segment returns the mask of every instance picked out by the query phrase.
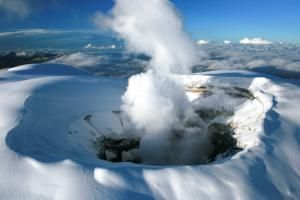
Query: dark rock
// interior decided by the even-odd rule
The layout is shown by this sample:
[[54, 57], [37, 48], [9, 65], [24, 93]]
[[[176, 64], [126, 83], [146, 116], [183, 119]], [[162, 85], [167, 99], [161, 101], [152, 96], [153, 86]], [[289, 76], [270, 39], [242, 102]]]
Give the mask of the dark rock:
[[235, 98], [244, 98], [252, 100], [255, 99], [255, 98], [251, 92], [247, 89], [238, 87], [227, 88], [223, 87], [225, 88], [221, 88], [225, 91], [225, 94]]
[[218, 123], [213, 123], [209, 125], [208, 130], [210, 137], [211, 142], [214, 146], [214, 150], [210, 156], [209, 157], [213, 162], [217, 156], [221, 154], [222, 157], [225, 157], [241, 149], [237, 147], [237, 142], [235, 138], [233, 137], [234, 133], [234, 132], [230, 125], [226, 124]]
[[26, 64], [43, 63], [52, 60], [61, 56], [60, 54], [48, 53], [37, 52], [22, 56], [18, 56], [16, 52], [12, 52], [2, 55], [0, 55], [0, 69], [7, 68], [9, 68]]
[[[131, 136], [127, 138], [116, 138], [104, 137], [96, 138], [98, 139], [94, 142], [94, 146], [96, 147], [97, 152], [97, 156], [99, 159], [106, 160], [113, 162], [121, 162], [125, 159], [122, 158], [122, 153], [124, 156], [124, 152], [130, 153], [130, 151], [134, 150], [139, 148], [140, 144], [140, 138], [132, 136]], [[135, 157], [129, 161], [140, 163], [140, 158], [136, 158], [136, 154]]]
[[203, 109], [199, 109], [195, 111], [199, 116], [201, 118], [206, 122], [212, 121], [214, 119], [219, 116], [228, 117], [232, 116], [234, 113], [235, 112], [223, 109], [218, 110], [206, 108], [201, 108]]

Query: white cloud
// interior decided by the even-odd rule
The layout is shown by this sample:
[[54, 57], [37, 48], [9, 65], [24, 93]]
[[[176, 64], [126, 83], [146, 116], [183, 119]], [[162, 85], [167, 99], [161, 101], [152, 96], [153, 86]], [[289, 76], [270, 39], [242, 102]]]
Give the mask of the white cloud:
[[224, 44], [230, 44], [231, 42], [232, 41], [226, 40], [224, 40]]
[[87, 44], [88, 45], [84, 46], [85, 49], [89, 49], [94, 48], [96, 47], [91, 44]]
[[25, 17], [29, 15], [31, 10], [29, 4], [24, 0], [0, 0], [0, 10], [2, 10], [6, 12], [7, 13], [15, 15], [19, 17]]
[[267, 40], [265, 40], [261, 38], [256, 38], [250, 39], [246, 37], [247, 38], [245, 38], [241, 40], [240, 39], [240, 44], [272, 44], [272, 42]]
[[18, 57], [23, 57], [27, 56], [27, 53], [24, 51], [20, 52], [17, 52], [16, 55]]
[[85, 47], [84, 45], [84, 49], [103, 49], [101, 50], [110, 49], [114, 49], [118, 47], [114, 44], [107, 46], [95, 46], [89, 43], [89, 45], [88, 43]]
[[74, 31], [57, 30], [38, 29], [20, 29], [22, 30], [18, 30], [9, 32], [0, 32], [0, 37], [14, 36], [17, 35], [35, 35], [50, 34], [54, 34], [69, 33], [76, 32]]
[[204, 44], [208, 44], [210, 42], [206, 40], [201, 40], [203, 39], [199, 40], [198, 39], [197, 44], [201, 44], [199, 45]]

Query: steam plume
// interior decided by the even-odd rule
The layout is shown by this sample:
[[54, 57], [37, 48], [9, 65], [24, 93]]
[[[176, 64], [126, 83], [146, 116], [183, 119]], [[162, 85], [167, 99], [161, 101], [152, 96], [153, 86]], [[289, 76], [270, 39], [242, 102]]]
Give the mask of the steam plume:
[[176, 82], [172, 75], [174, 73], [190, 73], [193, 66], [197, 61], [197, 56], [194, 44], [183, 30], [181, 18], [171, 2], [167, 0], [115, 0], [115, 5], [107, 18], [100, 14], [95, 18], [97, 22], [110, 28], [114, 31], [124, 40], [128, 51], [136, 53], [142, 53], [148, 55], [152, 58], [149, 63], [149, 71], [145, 73], [136, 75], [130, 78], [128, 87], [123, 97], [123, 102], [122, 109], [126, 114], [134, 126], [143, 134], [140, 148], [144, 163], [169, 164], [198, 163], [204, 160], [210, 145], [205, 130], [205, 126], [200, 118], [195, 114], [191, 104], [188, 100], [182, 86]]
[[174, 73], [188, 73], [191, 71], [191, 67], [196, 63], [197, 59], [195, 52], [194, 45], [192, 41], [183, 30], [183, 27], [181, 19], [173, 4], [167, 0], [116, 0], [115, 5], [111, 11], [109, 18], [99, 14], [95, 16], [97, 22], [110, 28], [117, 33], [124, 39], [126, 47], [130, 52], [139, 53], [143, 53], [152, 57], [149, 67], [153, 69], [157, 73], [163, 74]]

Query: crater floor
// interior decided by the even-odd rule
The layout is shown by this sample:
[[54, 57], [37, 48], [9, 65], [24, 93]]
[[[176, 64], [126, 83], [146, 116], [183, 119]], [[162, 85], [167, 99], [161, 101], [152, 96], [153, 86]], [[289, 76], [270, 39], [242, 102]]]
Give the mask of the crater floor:
[[[188, 90], [189, 98], [207, 123], [228, 123], [234, 132], [233, 137], [236, 141], [236, 146], [243, 149], [231, 156], [217, 156], [214, 161], [206, 165], [158, 166], [125, 162], [113, 163], [98, 158], [93, 145], [93, 138], [97, 138], [97, 130], [105, 133], [123, 131], [117, 112], [121, 103], [121, 97], [128, 83], [123, 79], [97, 78], [71, 67], [59, 65], [41, 65], [22, 66], [0, 73], [0, 158], [1, 162], [0, 175], [0, 199], [129, 199], [192, 199], [196, 196], [200, 199], [298, 199], [300, 195], [300, 160], [296, 159], [300, 153], [300, 111], [300, 94], [299, 83], [260, 74], [243, 71], [218, 71], [177, 77]], [[225, 101], [231, 97], [236, 101]], [[214, 109], [212, 113], [204, 109]], [[226, 88], [234, 88], [228, 92]], [[203, 93], [205, 86], [208, 91]], [[90, 118], [91, 124], [87, 123]], [[99, 121], [104, 123], [93, 123]]]

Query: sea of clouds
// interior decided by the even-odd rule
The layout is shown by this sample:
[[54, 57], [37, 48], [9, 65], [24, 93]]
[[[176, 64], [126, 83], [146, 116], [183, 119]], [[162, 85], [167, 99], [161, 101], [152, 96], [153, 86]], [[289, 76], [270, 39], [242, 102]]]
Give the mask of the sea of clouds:
[[[277, 43], [261, 45], [231, 43], [227, 44], [223, 43], [210, 43], [208, 44], [201, 44], [195, 49], [198, 60], [192, 67], [192, 72], [200, 72], [218, 70], [247, 70], [269, 74], [285, 78], [300, 79], [300, 45], [290, 44], [281, 44]], [[127, 77], [149, 69], [148, 57], [139, 55], [130, 54], [122, 49], [115, 49], [115, 54], [113, 54], [107, 49], [99, 54], [98, 49], [89, 49], [89, 53], [85, 50], [66, 55], [53, 61], [53, 62], [75, 66], [92, 72], [97, 75]]]
[[200, 45], [198, 51], [202, 51], [201, 57], [201, 61], [198, 65], [194, 66], [193, 72], [211, 71], [214, 70], [249, 70], [274, 75], [285, 78], [300, 79], [300, 46], [292, 44], [278, 44], [280, 43], [272, 44], [257, 45], [251, 44], [215, 44]]

